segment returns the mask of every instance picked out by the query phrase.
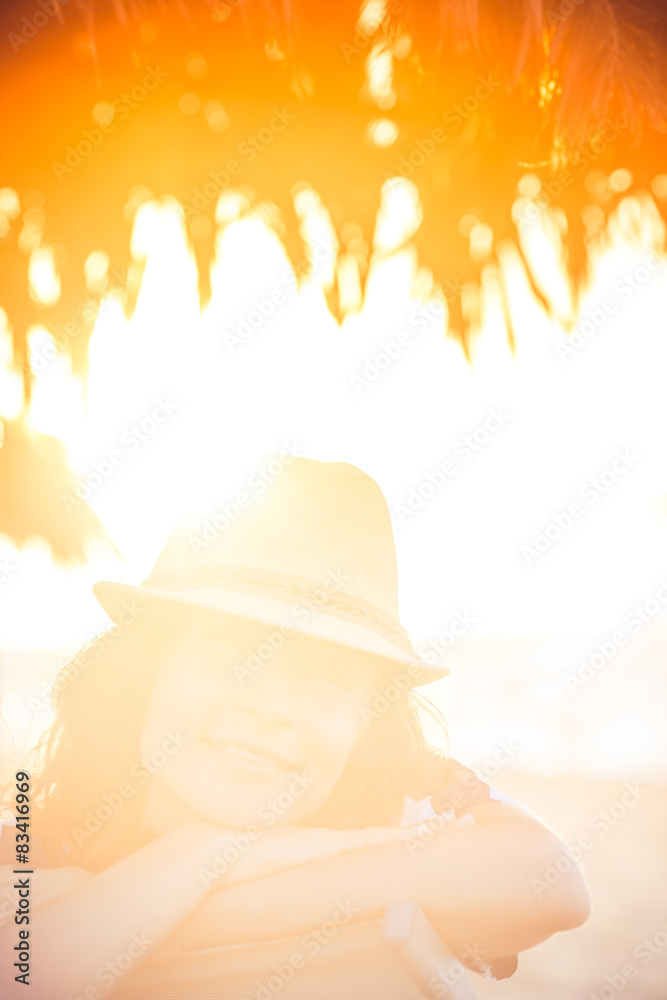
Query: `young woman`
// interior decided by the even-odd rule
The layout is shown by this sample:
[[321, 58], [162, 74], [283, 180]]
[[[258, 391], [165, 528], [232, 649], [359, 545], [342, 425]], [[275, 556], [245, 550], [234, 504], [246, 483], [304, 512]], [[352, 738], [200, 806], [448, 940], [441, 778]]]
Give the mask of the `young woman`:
[[[376, 483], [353, 466], [281, 456], [275, 481], [229, 525], [184, 526], [175, 531], [145, 585], [98, 584], [94, 590], [116, 624], [62, 671], [54, 689], [54, 724], [24, 770], [30, 775], [32, 896], [30, 934], [34, 950], [29, 979], [38, 1000], [108, 997], [140, 963], [201, 948], [308, 932], [330, 918], [338, 900], [346, 900], [356, 921], [376, 916], [392, 901], [413, 900], [422, 907], [448, 944], [470, 967], [506, 976], [516, 965], [507, 957], [585, 919], [590, 905], [582, 875], [563, 842], [527, 810], [508, 801], [423, 740], [415, 688], [448, 672], [420, 661], [398, 619], [395, 551], [387, 506]], [[17, 830], [6, 823], [0, 841], [4, 893], [13, 893]], [[564, 855], [566, 872], [547, 892], [535, 892], [536, 881]], [[0, 928], [3, 963], [19, 939], [12, 919]], [[25, 996], [12, 968], [4, 972], [3, 997]], [[130, 955], [119, 970], [114, 958]]]

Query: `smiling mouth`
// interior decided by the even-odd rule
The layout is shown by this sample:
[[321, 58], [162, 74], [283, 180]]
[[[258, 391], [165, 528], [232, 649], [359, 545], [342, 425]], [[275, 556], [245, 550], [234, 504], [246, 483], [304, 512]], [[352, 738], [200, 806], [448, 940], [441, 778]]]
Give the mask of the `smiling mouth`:
[[262, 774], [282, 774], [294, 771], [298, 765], [280, 754], [230, 743], [220, 740], [208, 738], [203, 741], [218, 752], [231, 765], [245, 773]]

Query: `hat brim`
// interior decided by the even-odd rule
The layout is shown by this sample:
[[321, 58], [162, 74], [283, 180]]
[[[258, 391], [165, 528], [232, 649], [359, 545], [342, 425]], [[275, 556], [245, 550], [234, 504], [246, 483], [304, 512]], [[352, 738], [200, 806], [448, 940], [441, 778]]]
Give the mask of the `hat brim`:
[[433, 682], [449, 674], [449, 667], [427, 664], [416, 655], [411, 656], [371, 629], [349, 620], [300, 605], [290, 605], [283, 601], [257, 594], [235, 590], [209, 589], [166, 590], [154, 587], [130, 585], [111, 581], [100, 581], [92, 587], [98, 601], [116, 624], [120, 624], [119, 618], [127, 608], [127, 601], [134, 601], [140, 611], [149, 610], [154, 613], [167, 612], [175, 604], [219, 612], [224, 615], [276, 627], [286, 635], [296, 632], [327, 642], [333, 643], [384, 659], [389, 667], [405, 669], [412, 686], [419, 686]]

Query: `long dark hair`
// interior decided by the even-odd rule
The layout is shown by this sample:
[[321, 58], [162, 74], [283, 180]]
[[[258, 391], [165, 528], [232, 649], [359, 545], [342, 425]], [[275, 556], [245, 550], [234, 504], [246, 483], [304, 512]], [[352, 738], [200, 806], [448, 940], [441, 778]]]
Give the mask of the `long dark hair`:
[[[149, 703], [155, 671], [193, 621], [193, 613], [176, 607], [169, 616], [143, 615], [126, 627], [115, 626], [88, 643], [76, 657], [58, 672], [52, 693], [53, 721], [24, 761], [32, 777], [34, 823], [42, 844], [55, 863], [78, 866], [98, 872], [140, 847], [155, 835], [142, 828], [143, 795], [149, 774], [138, 767], [140, 732]], [[437, 709], [410, 688], [387, 701], [359, 739], [331, 796], [309, 823], [343, 828], [395, 823], [405, 794], [417, 799], [433, 789], [446, 759], [445, 752], [427, 746], [419, 714], [422, 709], [439, 721], [446, 741], [446, 723]]]

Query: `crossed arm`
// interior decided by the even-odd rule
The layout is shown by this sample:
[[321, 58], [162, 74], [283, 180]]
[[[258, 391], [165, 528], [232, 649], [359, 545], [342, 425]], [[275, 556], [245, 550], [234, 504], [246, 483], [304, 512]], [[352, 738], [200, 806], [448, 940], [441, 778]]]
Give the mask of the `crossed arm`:
[[[38, 956], [30, 976], [35, 996], [56, 999], [82, 995], [100, 1000], [110, 992], [120, 974], [113, 963], [130, 949], [130, 941], [149, 942], [136, 961], [152, 961], [187, 950], [311, 932], [326, 923], [341, 903], [356, 921], [379, 915], [390, 901], [413, 900], [421, 906], [453, 951], [488, 962], [530, 947], [554, 933], [583, 923], [589, 911], [588, 893], [580, 871], [561, 840], [543, 824], [510, 805], [493, 802], [472, 807], [475, 825], [446, 827], [423, 845], [396, 828], [369, 828], [345, 831], [296, 827], [271, 827], [232, 867], [216, 889], [206, 884], [200, 874], [230, 843], [230, 832], [204, 823], [180, 827], [159, 838], [97, 875], [78, 868], [36, 871], [30, 934]], [[570, 860], [561, 879], [546, 892], [534, 889], [535, 881], [544, 886], [545, 867], [565, 856]], [[0, 927], [0, 954], [11, 954], [17, 933], [12, 921]], [[24, 992], [12, 979], [12, 969], [4, 968], [2, 978], [3, 995], [13, 999]], [[7, 868], [8, 886], [16, 878]]]
[[[212, 892], [165, 943], [169, 955], [176, 948], [186, 950], [308, 932], [326, 923], [340, 902], [355, 911], [355, 921], [380, 915], [387, 903], [412, 899], [422, 907], [453, 951], [460, 955], [474, 954], [485, 962], [529, 948], [558, 931], [576, 927], [586, 920], [591, 906], [583, 875], [563, 842], [544, 825], [510, 805], [496, 802], [472, 807], [475, 825], [445, 828], [425, 843], [414, 838], [375, 846], [314, 861]], [[545, 867], [565, 857], [571, 862], [559, 881], [543, 891]]]

